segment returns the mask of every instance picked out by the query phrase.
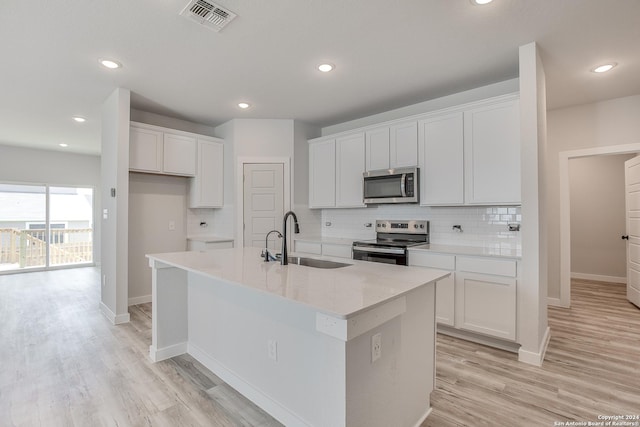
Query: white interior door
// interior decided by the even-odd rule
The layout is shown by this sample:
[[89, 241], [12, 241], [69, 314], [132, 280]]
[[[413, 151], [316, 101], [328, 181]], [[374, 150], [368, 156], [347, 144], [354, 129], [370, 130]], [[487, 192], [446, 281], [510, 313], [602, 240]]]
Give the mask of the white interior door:
[[627, 296], [628, 300], [640, 308], [640, 155], [625, 162], [626, 211], [627, 243]]
[[[244, 208], [243, 216], [244, 222], [244, 246], [264, 247], [266, 234], [273, 229], [282, 232], [281, 223], [284, 213], [284, 196], [283, 163], [266, 164], [244, 164], [244, 188], [243, 192]], [[280, 242], [275, 232], [269, 237], [269, 248], [280, 248]]]

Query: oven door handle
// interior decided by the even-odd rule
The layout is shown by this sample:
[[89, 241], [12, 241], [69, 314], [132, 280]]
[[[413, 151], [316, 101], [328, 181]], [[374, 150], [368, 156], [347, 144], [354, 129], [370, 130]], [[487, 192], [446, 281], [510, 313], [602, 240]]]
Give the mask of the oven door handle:
[[368, 247], [354, 246], [352, 251], [356, 251], [372, 253], [393, 254], [404, 255], [405, 253], [405, 249], [397, 248], [398, 249], [390, 248], [372, 248]]
[[403, 173], [401, 177], [401, 193], [402, 197], [407, 197], [406, 192], [406, 187], [405, 189], [406, 183], [406, 178], [407, 174], [405, 173]]

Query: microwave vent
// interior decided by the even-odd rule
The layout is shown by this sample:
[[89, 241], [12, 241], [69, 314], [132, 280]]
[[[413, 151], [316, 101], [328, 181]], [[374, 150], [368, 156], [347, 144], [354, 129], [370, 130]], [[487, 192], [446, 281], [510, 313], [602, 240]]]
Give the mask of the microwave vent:
[[180, 13], [180, 15], [184, 16], [217, 32], [219, 31], [231, 22], [238, 15], [223, 7], [205, 0], [191, 0]]

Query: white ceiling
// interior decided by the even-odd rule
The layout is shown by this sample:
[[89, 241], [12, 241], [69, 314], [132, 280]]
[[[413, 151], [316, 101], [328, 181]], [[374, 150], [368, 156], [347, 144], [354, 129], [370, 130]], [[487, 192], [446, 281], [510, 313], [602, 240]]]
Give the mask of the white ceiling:
[[[296, 119], [323, 127], [518, 76], [518, 46], [535, 41], [539, 45], [547, 79], [547, 101], [550, 109], [640, 93], [640, 0], [497, 0], [486, 6], [473, 6], [469, 0], [222, 0], [216, 2], [239, 15], [219, 34], [179, 15], [188, 0], [0, 0], [0, 143], [60, 150], [59, 143], [68, 143], [70, 151], [88, 153], [100, 152], [100, 104], [117, 86], [131, 89], [133, 108], [213, 126], [235, 117]], [[588, 69], [607, 60], [620, 63], [612, 72], [600, 76]], [[114, 71], [101, 68], [96, 61], [103, 56], [121, 61], [125, 67]], [[327, 61], [337, 65], [334, 72], [324, 75], [315, 69], [319, 63]], [[253, 106], [244, 112], [235, 105], [243, 99]], [[73, 115], [86, 116], [87, 122], [80, 125], [70, 120]]]

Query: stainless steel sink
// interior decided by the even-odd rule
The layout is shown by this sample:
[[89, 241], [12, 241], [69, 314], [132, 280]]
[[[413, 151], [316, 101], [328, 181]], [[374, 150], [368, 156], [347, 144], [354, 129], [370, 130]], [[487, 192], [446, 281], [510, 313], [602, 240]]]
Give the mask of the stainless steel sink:
[[333, 261], [316, 259], [303, 257], [288, 257], [289, 264], [294, 264], [316, 268], [328, 269], [332, 269], [344, 267], [352, 265], [352, 264], [337, 262]]

